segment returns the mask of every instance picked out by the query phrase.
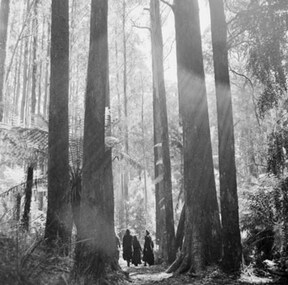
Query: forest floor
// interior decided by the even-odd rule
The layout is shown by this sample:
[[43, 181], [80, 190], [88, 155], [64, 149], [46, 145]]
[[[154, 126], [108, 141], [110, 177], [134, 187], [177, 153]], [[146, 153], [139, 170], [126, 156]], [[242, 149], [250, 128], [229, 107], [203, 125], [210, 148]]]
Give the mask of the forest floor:
[[[0, 233], [0, 285], [80, 285], [69, 281], [69, 277], [73, 266], [73, 255], [65, 257], [61, 257], [49, 252], [39, 243], [40, 239], [32, 242], [25, 235], [25, 245], [22, 239], [15, 243], [14, 239], [8, 238]], [[136, 267], [132, 265], [129, 268], [121, 257], [118, 263], [126, 274], [119, 272], [112, 274], [109, 284], [134, 285], [206, 285], [216, 285], [220, 284], [229, 285], [271, 284], [288, 284], [288, 279], [281, 281], [274, 275], [274, 279], [270, 277], [261, 278], [256, 276], [252, 268], [245, 269], [240, 278], [236, 279], [223, 273], [216, 267], [209, 268], [202, 276], [196, 277], [192, 277], [186, 274], [175, 276], [165, 272], [166, 268], [162, 265], [146, 266], [142, 264]], [[128, 279], [123, 276], [129, 276]]]
[[192, 277], [186, 274], [175, 276], [172, 274], [165, 273], [165, 268], [161, 265], [147, 266], [141, 265], [136, 267], [132, 265], [128, 268], [123, 259], [119, 260], [120, 265], [125, 272], [129, 273], [129, 282], [125, 282], [125, 284], [138, 285], [158, 285], [156, 284], [163, 285], [165, 284], [170, 285], [216, 285], [220, 284], [227, 285], [240, 285], [263, 284], [288, 284], [288, 280], [281, 280], [276, 277], [272, 278], [264, 277], [258, 277], [253, 274], [252, 271], [247, 270], [241, 274], [241, 277], [236, 279], [235, 277], [229, 276], [221, 272], [218, 268], [214, 267], [209, 268], [205, 273], [206, 274], [198, 277]]

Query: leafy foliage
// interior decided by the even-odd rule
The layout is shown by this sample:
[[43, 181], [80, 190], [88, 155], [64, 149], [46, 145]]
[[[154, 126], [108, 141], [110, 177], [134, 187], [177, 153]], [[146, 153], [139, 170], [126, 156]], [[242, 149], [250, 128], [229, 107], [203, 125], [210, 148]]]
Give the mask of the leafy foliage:
[[5, 125], [1, 125], [0, 132], [1, 142], [3, 146], [1, 152], [1, 158], [5, 160], [7, 159], [14, 160], [15, 164], [20, 164], [21, 162], [25, 162], [28, 164], [40, 162], [44, 160], [47, 156], [48, 139], [48, 135], [47, 131], [42, 129], [36, 128], [28, 128], [16, 127]]
[[282, 256], [286, 257], [286, 253], [287, 211], [288, 203], [287, 192], [288, 179], [280, 179], [275, 176], [267, 175], [262, 175], [255, 186], [248, 191], [244, 192], [243, 201], [244, 206], [240, 213], [241, 229], [245, 236], [243, 243], [243, 249], [245, 261], [249, 263], [249, 262], [255, 261], [257, 266], [263, 266], [263, 262], [266, 258], [271, 260], [274, 258], [278, 259]]
[[284, 95], [287, 88], [286, 76], [287, 74], [287, 66], [286, 62], [287, 52], [287, 16], [288, 8], [287, 1], [279, 0], [253, 0], [249, 1], [243, 1], [234, 5], [241, 9], [232, 21], [230, 26], [232, 33], [230, 39], [232, 41], [231, 45], [236, 45], [240, 43], [246, 51], [247, 59], [247, 68], [255, 79], [262, 84], [263, 88], [258, 100], [258, 104], [259, 113], [262, 117], [272, 108], [277, 105], [278, 100]]

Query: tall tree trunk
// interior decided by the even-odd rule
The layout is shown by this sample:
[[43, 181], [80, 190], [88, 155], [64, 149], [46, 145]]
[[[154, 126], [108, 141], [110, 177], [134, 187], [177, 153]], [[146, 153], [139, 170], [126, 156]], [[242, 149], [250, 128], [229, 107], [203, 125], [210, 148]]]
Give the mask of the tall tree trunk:
[[144, 179], [144, 197], [145, 221], [145, 228], [147, 223], [148, 209], [148, 203], [147, 184], [147, 158], [145, 140], [145, 136], [144, 117], [144, 93], [143, 82], [142, 73], [141, 75], [141, 118], [141, 122], [142, 142], [143, 153], [144, 165], [144, 169], [143, 173]]
[[241, 249], [241, 242], [239, 226], [238, 202], [235, 159], [234, 140], [234, 133], [232, 109], [232, 103], [230, 86], [226, 32], [226, 27], [223, 0], [209, 0], [210, 8], [211, 24], [212, 38], [213, 56], [216, 90], [218, 127], [219, 145], [219, 160], [220, 188], [222, 227], [223, 255], [222, 263], [224, 271], [233, 272], [239, 272], [240, 270], [242, 252]]
[[[123, 44], [123, 89], [124, 111], [124, 150], [126, 154], [129, 154], [129, 146], [128, 123], [128, 109], [127, 86], [127, 53], [126, 30], [126, 0], [123, 0], [122, 22]], [[129, 206], [128, 202], [129, 198], [129, 188], [128, 184], [129, 180], [129, 173], [128, 164], [125, 160], [124, 165], [123, 186], [125, 209], [125, 216], [126, 228], [128, 227], [129, 223]]]
[[[29, 41], [28, 49], [28, 53], [29, 57], [28, 58], [28, 64], [27, 69], [28, 67], [27, 74], [27, 78], [25, 102], [24, 109], [25, 109], [24, 114], [24, 126], [26, 126], [30, 127], [31, 119], [31, 102], [32, 96], [31, 98], [32, 90], [32, 81], [33, 61], [33, 41], [32, 36], [31, 39]], [[31, 26], [31, 32], [32, 30], [32, 24]]]
[[20, 49], [19, 53], [19, 57], [18, 61], [19, 61], [18, 67], [17, 78], [17, 85], [15, 97], [15, 107], [14, 105], [15, 110], [15, 114], [17, 117], [18, 120], [19, 118], [19, 101], [20, 97], [21, 83], [21, 73], [23, 61], [23, 42], [22, 40], [19, 49]]
[[[159, 247], [159, 258], [166, 258], [162, 256], [165, 254], [165, 244], [167, 244], [166, 235], [162, 234], [165, 230], [165, 222], [164, 201], [165, 200], [161, 198], [164, 196], [163, 169], [163, 165], [160, 163], [162, 159], [161, 128], [161, 122], [159, 108], [159, 100], [157, 100], [154, 78], [153, 79], [153, 126], [154, 148], [154, 175], [155, 193], [156, 215], [156, 243]], [[154, 63], [152, 64], [152, 69], [154, 69]], [[152, 71], [154, 74], [154, 70]]]
[[34, 125], [36, 110], [36, 94], [37, 74], [37, 66], [38, 64], [37, 59], [38, 39], [38, 6], [39, 0], [36, 0], [34, 4], [34, 16], [32, 24], [33, 39], [32, 50], [33, 54], [32, 61], [32, 73], [31, 102], [31, 120], [32, 126]]
[[105, 150], [105, 109], [108, 93], [108, 44], [107, 25], [108, 1], [104, 0], [91, 0], [90, 38], [87, 83], [85, 103], [84, 135], [82, 192], [80, 209], [81, 215], [81, 222], [78, 231], [78, 241], [76, 249], [75, 264], [74, 271], [79, 282], [84, 278], [84, 284], [92, 284], [92, 282], [99, 282], [99, 284], [106, 284], [104, 280], [108, 270], [114, 270], [118, 269], [118, 263], [116, 257], [116, 247], [114, 231], [114, 207], [111, 150]]
[[47, 41], [48, 43], [47, 50], [47, 54], [45, 62], [45, 71], [44, 90], [44, 95], [43, 112], [44, 118], [47, 118], [47, 113], [49, 101], [49, 69], [50, 71], [49, 67], [51, 64], [51, 60], [49, 59], [51, 47], [51, 26], [48, 20], [48, 37]]
[[[39, 70], [38, 87], [38, 97], [37, 102], [37, 114], [42, 115], [41, 109], [43, 108], [42, 101], [42, 94], [43, 86], [42, 82], [43, 66], [44, 66], [43, 62], [43, 58], [41, 58], [39, 65]], [[45, 34], [45, 23], [46, 25], [45, 17], [43, 17], [42, 27], [41, 44], [41, 54], [44, 50]]]
[[[124, 197], [123, 176], [123, 163], [122, 159], [119, 163], [119, 177], [120, 183], [118, 199], [117, 198], [118, 205], [118, 209], [119, 225], [120, 229], [124, 229], [125, 225], [126, 227], [125, 220], [125, 201]], [[122, 135], [122, 109], [121, 96], [119, 88], [120, 82], [119, 76], [118, 47], [117, 39], [118, 33], [117, 35], [117, 30], [116, 28], [115, 35], [115, 49], [116, 71], [116, 83], [117, 97], [117, 101], [118, 109], [117, 107], [118, 115], [118, 123], [119, 127], [118, 132], [119, 130], [118, 136], [121, 137]]]
[[12, 125], [14, 125], [16, 117], [17, 111], [17, 104], [15, 103], [18, 103], [18, 92], [17, 94], [18, 88], [18, 82], [19, 84], [18, 75], [19, 71], [21, 68], [21, 63], [20, 50], [18, 50], [15, 59], [15, 66], [14, 75], [14, 79], [13, 86], [14, 84], [13, 105], [13, 114]]
[[[27, 97], [27, 86], [28, 76], [29, 62], [28, 58], [29, 44], [29, 35], [28, 37], [29, 31], [29, 25], [30, 27], [29, 23], [27, 28], [26, 28], [24, 44], [24, 55], [23, 72], [22, 77], [23, 75], [22, 94], [21, 104], [20, 113], [20, 118], [22, 123], [25, 124], [25, 109]], [[26, 8], [26, 12], [27, 14], [29, 10], [30, 0], [27, 0]]]
[[64, 253], [67, 253], [67, 246], [69, 242], [71, 234], [72, 222], [71, 211], [69, 203], [69, 170], [68, 147], [69, 143], [68, 132], [68, 101], [69, 79], [69, 9], [68, 0], [52, 0], [52, 14], [51, 37], [51, 73], [50, 96], [49, 114], [48, 159], [48, 201], [47, 216], [45, 232], [45, 236], [50, 244], [58, 239], [63, 245]]
[[161, 147], [159, 147], [160, 152], [159, 153], [158, 161], [155, 162], [155, 166], [159, 168], [164, 178], [159, 183], [163, 184], [163, 193], [160, 192], [160, 199], [164, 201], [164, 231], [166, 238], [164, 246], [165, 251], [164, 258], [168, 263], [172, 263], [176, 259], [175, 242], [175, 236], [172, 193], [171, 170], [170, 153], [169, 146], [168, 125], [166, 101], [166, 94], [164, 80], [163, 55], [163, 45], [160, 14], [159, 0], [151, 0], [150, 3], [151, 31], [152, 53], [153, 75], [153, 80], [155, 92], [154, 91], [155, 96], [154, 100], [159, 103], [154, 106], [160, 108], [155, 110], [155, 112], [159, 113], [158, 118], [160, 120], [159, 127], [159, 136]]
[[173, 6], [175, 17], [177, 62], [178, 84], [179, 98], [183, 124], [184, 180], [184, 186], [185, 214], [186, 218], [185, 225], [185, 237], [180, 257], [172, 265], [169, 270], [171, 271], [196, 273], [202, 270], [209, 264], [219, 258], [221, 253], [220, 233], [220, 223], [214, 175], [207, 100], [205, 82], [199, 16], [198, 0], [175, 0]]
[[0, 11], [0, 123], [3, 119], [4, 101], [3, 91], [4, 85], [5, 65], [6, 54], [7, 36], [8, 24], [10, 8], [10, 0], [1, 0]]
[[24, 228], [27, 232], [29, 229], [30, 212], [31, 204], [32, 193], [33, 179], [33, 174], [34, 170], [33, 166], [29, 165], [27, 169], [27, 177], [25, 191], [25, 202], [23, 215], [22, 220], [23, 229]]

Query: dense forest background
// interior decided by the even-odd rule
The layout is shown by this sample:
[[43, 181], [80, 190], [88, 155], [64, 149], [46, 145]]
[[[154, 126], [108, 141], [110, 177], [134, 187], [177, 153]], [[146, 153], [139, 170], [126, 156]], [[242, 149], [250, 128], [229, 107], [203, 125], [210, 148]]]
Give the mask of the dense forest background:
[[[79, 282], [104, 282], [108, 272], [122, 272], [115, 254], [114, 236], [122, 238], [127, 227], [143, 242], [146, 228], [150, 231], [155, 242], [154, 250], [156, 263], [165, 265], [169, 272], [197, 274], [212, 264], [219, 264], [224, 272], [238, 275], [246, 270], [258, 275], [284, 276], [288, 274], [288, 191], [287, 168], [288, 135], [287, 128], [287, 60], [288, 2], [284, 0], [211, 0], [207, 1], [185, 0], [166, 1], [150, 0], [94, 0], [90, 1], [74, 0], [1, 0], [0, 13], [0, 235], [1, 246], [11, 251], [0, 261], [1, 275], [8, 284], [25, 284], [39, 273], [35, 261], [48, 248], [65, 260], [70, 278]], [[16, 274], [23, 276], [24, 283], [16, 283]], [[117, 281], [126, 279], [119, 273]]]

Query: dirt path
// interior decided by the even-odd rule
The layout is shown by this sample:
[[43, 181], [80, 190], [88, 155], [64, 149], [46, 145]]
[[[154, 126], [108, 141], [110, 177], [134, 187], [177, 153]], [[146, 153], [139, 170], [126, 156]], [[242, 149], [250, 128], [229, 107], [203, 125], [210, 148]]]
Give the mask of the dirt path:
[[132, 266], [128, 268], [126, 267], [122, 268], [125, 269], [123, 270], [129, 273], [130, 280], [131, 280], [130, 284], [141, 285], [145, 285], [158, 283], [167, 280], [172, 276], [172, 274], [168, 274], [164, 272], [162, 267], [157, 266], [149, 267], [145, 267], [141, 265], [137, 267]]

